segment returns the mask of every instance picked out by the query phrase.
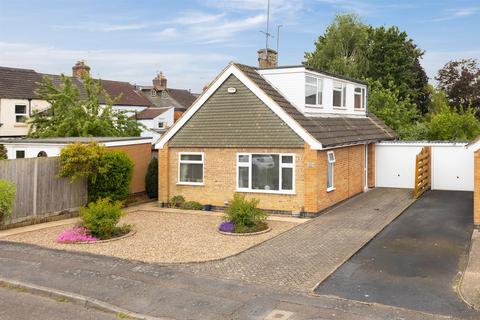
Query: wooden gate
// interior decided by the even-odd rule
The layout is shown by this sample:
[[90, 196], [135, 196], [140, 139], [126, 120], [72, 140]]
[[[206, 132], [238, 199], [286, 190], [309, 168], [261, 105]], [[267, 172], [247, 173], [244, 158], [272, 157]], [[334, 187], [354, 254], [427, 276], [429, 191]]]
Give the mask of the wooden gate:
[[415, 174], [414, 197], [418, 198], [424, 193], [431, 188], [431, 146], [424, 146], [421, 151], [416, 157]]

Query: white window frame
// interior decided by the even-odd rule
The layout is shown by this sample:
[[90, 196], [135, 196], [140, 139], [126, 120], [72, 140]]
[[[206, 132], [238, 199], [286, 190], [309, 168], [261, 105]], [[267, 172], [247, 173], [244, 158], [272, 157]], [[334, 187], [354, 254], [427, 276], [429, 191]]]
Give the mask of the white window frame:
[[164, 121], [159, 121], [158, 124], [158, 128], [161, 129], [165, 129], [166, 125]]
[[[366, 104], [366, 89], [363, 87], [355, 87], [354, 90], [354, 109], [357, 110], [365, 110]], [[355, 107], [355, 98], [358, 94], [360, 97], [360, 108]], [[360, 92], [355, 91], [360, 88]]]
[[[205, 156], [204, 152], [182, 152], [178, 153], [178, 170], [177, 181], [177, 185], [187, 185], [198, 186], [202, 186], [204, 185], [205, 177]], [[180, 179], [180, 168], [181, 164], [202, 164], [202, 182], [190, 182], [186, 181], [182, 182]], [[182, 160], [182, 155], [201, 155], [202, 159], [203, 160]]]
[[[334, 81], [333, 84], [332, 104], [333, 108], [336, 109], [346, 109], [346, 98], [347, 84], [343, 82], [338, 81]], [[334, 98], [333, 98], [335, 91], [340, 92], [341, 96], [341, 106], [337, 106], [333, 105]]]
[[[296, 184], [295, 175], [296, 177], [295, 168], [295, 162], [296, 164], [295, 154], [287, 153], [261, 153], [256, 152], [252, 153], [236, 153], [236, 191], [239, 192], [260, 193], [283, 194], [295, 194], [295, 188]], [[252, 189], [252, 176], [253, 172], [252, 167], [252, 155], [279, 155], [279, 190], [270, 190]], [[292, 168], [292, 190], [282, 190], [282, 168]], [[249, 169], [248, 188], [239, 188], [239, 167], [248, 167]], [[292, 156], [292, 163], [282, 163], [282, 156]], [[240, 162], [239, 159], [240, 156], [249, 156], [249, 162]]]
[[[16, 149], [14, 150], [15, 152], [15, 159], [21, 159], [26, 158], [26, 150], [24, 149]], [[24, 153], [24, 157], [22, 158], [18, 158], [17, 156], [17, 152], [22, 152]]]
[[[305, 105], [307, 106], [318, 107], [322, 107], [323, 105], [323, 78], [319, 78], [311, 75], [306, 75], [305, 78], [305, 86], [304, 91], [305, 89], [305, 94], [304, 101], [306, 98], [306, 86], [308, 86], [315, 87], [316, 95], [315, 94], [316, 99], [316, 103], [314, 104], [308, 104], [305, 100]], [[307, 78], [311, 78], [316, 80], [316, 85], [307, 83]], [[321, 100], [319, 104], [319, 95], [321, 92], [322, 102]]]
[[[327, 192], [331, 192], [331, 191], [335, 190], [334, 177], [334, 165], [336, 161], [334, 151], [328, 151], [327, 154]], [[329, 171], [331, 168], [331, 172], [332, 182], [331, 186], [328, 185], [328, 177]]]
[[[15, 123], [26, 123], [28, 116], [28, 109], [27, 105], [21, 104], [15, 104]], [[16, 110], [17, 106], [25, 107], [25, 113], [17, 113]], [[17, 121], [17, 117], [20, 116], [24, 117], [25, 120], [23, 121]]]

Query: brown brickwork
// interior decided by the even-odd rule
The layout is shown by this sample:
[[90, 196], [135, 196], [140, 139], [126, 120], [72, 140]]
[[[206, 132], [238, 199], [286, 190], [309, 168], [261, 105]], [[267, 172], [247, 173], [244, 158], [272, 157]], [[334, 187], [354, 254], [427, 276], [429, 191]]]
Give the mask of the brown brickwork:
[[477, 150], [474, 155], [474, 222], [475, 226], [480, 226], [480, 150]]
[[[236, 154], [240, 152], [257, 153], [294, 153], [296, 165], [295, 173], [296, 179], [295, 189], [296, 193], [292, 195], [278, 194], [254, 193], [245, 193], [248, 198], [256, 198], [260, 200], [259, 207], [266, 209], [292, 211], [302, 211], [304, 202], [304, 176], [303, 165], [304, 149], [278, 149], [248, 148], [176, 148], [170, 147], [168, 153], [169, 164], [168, 173], [168, 182], [163, 179], [164, 172], [162, 167], [165, 162], [166, 155], [162, 154], [164, 149], [160, 151], [160, 155], [159, 159], [161, 171], [159, 171], [160, 181], [160, 197], [159, 201], [165, 202], [166, 199], [175, 195], [182, 195], [188, 200], [192, 200], [197, 201], [203, 204], [210, 204], [214, 206], [224, 206], [226, 202], [231, 199], [236, 189]], [[178, 185], [178, 152], [204, 152], [204, 186], [198, 186]], [[166, 189], [164, 184], [168, 184], [168, 192], [162, 191]]]
[[374, 188], [375, 186], [375, 145], [376, 144], [372, 143], [368, 145], [368, 187], [370, 188]]
[[132, 193], [139, 193], [145, 191], [145, 178], [150, 160], [151, 160], [151, 149], [152, 147], [150, 143], [142, 143], [144, 144], [127, 145], [123, 146], [111, 147], [108, 148], [109, 150], [122, 151], [126, 153], [134, 163], [134, 167], [131, 185], [130, 189]]
[[316, 150], [311, 150], [309, 146], [305, 144], [304, 162], [305, 180], [304, 211], [306, 212], [315, 213], [319, 211], [319, 204], [320, 188], [324, 185], [320, 186], [320, 176], [327, 172], [320, 172], [321, 167], [320, 162], [320, 152]]
[[327, 151], [319, 151], [319, 192], [318, 211], [322, 210], [357, 194], [363, 192], [364, 186], [364, 164], [365, 160], [364, 153], [365, 148], [364, 145], [357, 145], [348, 147], [333, 149], [335, 155], [336, 161], [334, 165], [334, 184], [335, 190], [327, 192]]
[[158, 163], [159, 167], [158, 172], [158, 180], [159, 178], [158, 187], [159, 194], [158, 201], [161, 202], [167, 203], [170, 197], [169, 194], [169, 179], [170, 181], [169, 172], [169, 147], [167, 143], [163, 148], [158, 151]]

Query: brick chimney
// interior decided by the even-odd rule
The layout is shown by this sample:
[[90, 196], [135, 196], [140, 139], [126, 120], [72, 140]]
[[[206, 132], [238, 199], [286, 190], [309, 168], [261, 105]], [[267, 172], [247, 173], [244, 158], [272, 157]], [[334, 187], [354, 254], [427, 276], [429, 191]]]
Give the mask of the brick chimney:
[[258, 50], [258, 56], [259, 68], [273, 68], [278, 66], [277, 57], [277, 51], [269, 48], [266, 50], [267, 49], [262, 49]]
[[158, 92], [162, 92], [166, 91], [167, 87], [167, 79], [163, 74], [161, 71], [152, 81], [154, 89]]
[[89, 76], [90, 74], [90, 68], [86, 63], [84, 60], [79, 60], [72, 68], [72, 76], [75, 77], [83, 78], [85, 76]]

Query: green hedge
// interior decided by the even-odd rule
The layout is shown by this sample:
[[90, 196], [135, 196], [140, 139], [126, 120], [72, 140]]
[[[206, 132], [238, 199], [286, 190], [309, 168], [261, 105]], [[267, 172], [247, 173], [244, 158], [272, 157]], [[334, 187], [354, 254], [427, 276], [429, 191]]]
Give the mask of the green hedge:
[[15, 199], [16, 195], [16, 188], [14, 183], [4, 180], [0, 180], [0, 224], [6, 221], [10, 216], [12, 212]]
[[154, 158], [150, 161], [145, 179], [145, 184], [146, 192], [150, 199], [151, 198], [157, 198], [158, 196], [158, 162], [157, 158]]
[[130, 158], [123, 152], [114, 151], [105, 153], [99, 160], [99, 167], [104, 168], [103, 172], [97, 174], [95, 178], [90, 178], [88, 182], [88, 192], [89, 202], [95, 201], [101, 198], [110, 198], [112, 201], [125, 200], [130, 193], [130, 188], [133, 172], [134, 164]]

